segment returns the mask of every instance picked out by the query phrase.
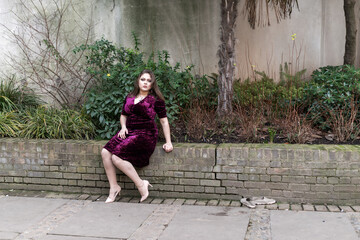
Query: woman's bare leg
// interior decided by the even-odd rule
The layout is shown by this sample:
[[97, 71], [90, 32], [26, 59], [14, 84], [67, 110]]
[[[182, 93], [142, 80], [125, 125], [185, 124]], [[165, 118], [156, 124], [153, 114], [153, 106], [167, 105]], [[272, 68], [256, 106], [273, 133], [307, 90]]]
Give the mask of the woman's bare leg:
[[116, 169], [112, 161], [112, 153], [111, 153], [107, 150], [103, 148], [101, 154], [106, 174], [110, 185], [109, 198], [113, 199], [115, 201], [114, 196], [116, 197], [117, 194], [121, 189], [117, 182], [116, 175]]
[[123, 160], [115, 155], [112, 155], [112, 161], [113, 165], [114, 165], [131, 179], [135, 184], [138, 187], [143, 185], [143, 180], [141, 179], [133, 166], [130, 162]]
[[143, 202], [148, 196], [149, 195], [148, 186], [153, 186], [146, 180], [142, 180], [139, 176], [132, 164], [130, 162], [123, 160], [115, 155], [112, 155], [112, 160], [113, 164], [129, 177], [135, 184], [140, 192], [141, 196], [140, 202]]

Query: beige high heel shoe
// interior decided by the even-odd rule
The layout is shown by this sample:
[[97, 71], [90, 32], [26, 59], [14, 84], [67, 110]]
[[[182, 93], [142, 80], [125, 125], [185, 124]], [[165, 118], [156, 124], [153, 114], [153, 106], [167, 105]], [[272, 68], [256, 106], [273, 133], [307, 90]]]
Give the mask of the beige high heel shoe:
[[138, 187], [139, 193], [140, 191], [141, 197], [140, 202], [142, 202], [146, 200], [149, 194], [148, 187], [150, 187], [148, 186], [153, 187], [147, 180], [143, 180], [143, 185], [140, 187]]
[[109, 194], [109, 196], [106, 200], [105, 203], [110, 203], [114, 202], [117, 196], [120, 192], [121, 191], [121, 187], [119, 187], [119, 190], [118, 190], [114, 193], [112, 199]]

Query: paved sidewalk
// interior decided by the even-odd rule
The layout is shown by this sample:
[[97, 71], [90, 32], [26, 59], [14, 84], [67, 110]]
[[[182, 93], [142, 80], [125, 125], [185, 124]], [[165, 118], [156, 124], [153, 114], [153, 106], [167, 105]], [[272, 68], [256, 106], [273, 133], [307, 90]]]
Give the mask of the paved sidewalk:
[[172, 240], [197, 239], [195, 240], [234, 239], [259, 240], [263, 239], [284, 240], [300, 239], [313, 240], [325, 240], [338, 239], [345, 240], [360, 239], [360, 212], [358, 207], [324, 206], [277, 204], [265, 206], [259, 206], [255, 209], [249, 209], [241, 205], [236, 201], [202, 201], [179, 199], [149, 199], [144, 203], [139, 204], [137, 198], [122, 198], [117, 202], [110, 204], [103, 203], [104, 196], [72, 195], [38, 192], [17, 192], [12, 195], [0, 190], [0, 239], [68, 240], [87, 240], [132, 239], [136, 240], [147, 239]]

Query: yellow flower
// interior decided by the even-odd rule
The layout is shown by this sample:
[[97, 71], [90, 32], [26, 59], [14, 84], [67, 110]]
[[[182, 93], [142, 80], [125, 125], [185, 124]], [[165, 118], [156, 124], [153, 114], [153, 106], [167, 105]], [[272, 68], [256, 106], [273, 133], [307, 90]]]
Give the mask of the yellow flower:
[[296, 33], [295, 33], [291, 35], [291, 39], [294, 40], [296, 39]]
[[236, 63], [232, 64], [235, 66], [236, 66]]
[[106, 75], [109, 77], [112, 75], [109, 73]]
[[257, 67], [255, 65], [251, 65], [252, 69], [253, 68]]

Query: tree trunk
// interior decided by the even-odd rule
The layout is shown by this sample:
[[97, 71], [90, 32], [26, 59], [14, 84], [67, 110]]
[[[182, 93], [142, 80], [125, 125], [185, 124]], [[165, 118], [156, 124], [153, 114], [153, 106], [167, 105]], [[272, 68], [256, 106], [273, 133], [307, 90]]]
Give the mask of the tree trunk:
[[344, 9], [346, 24], [346, 38], [345, 49], [344, 60], [344, 64], [354, 65], [356, 52], [356, 35], [357, 31], [356, 24], [355, 12], [354, 8], [355, 4], [355, 0], [344, 0]]
[[234, 32], [235, 22], [237, 15], [237, 8], [238, 0], [221, 0], [221, 27], [220, 25], [221, 43], [218, 50], [219, 60], [219, 75], [217, 80], [219, 89], [218, 103], [217, 114], [220, 119], [224, 119], [228, 114], [232, 112], [233, 84], [234, 73], [235, 63], [235, 39]]

